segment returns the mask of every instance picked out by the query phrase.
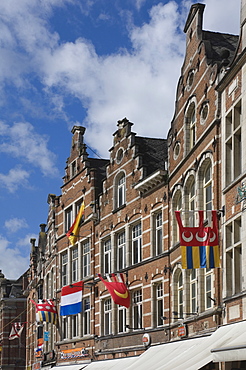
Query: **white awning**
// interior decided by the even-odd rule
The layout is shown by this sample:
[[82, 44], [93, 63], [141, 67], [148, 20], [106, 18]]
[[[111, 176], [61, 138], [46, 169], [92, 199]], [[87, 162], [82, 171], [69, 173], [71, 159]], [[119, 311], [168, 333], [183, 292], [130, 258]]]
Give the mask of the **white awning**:
[[[225, 340], [224, 343], [219, 346], [214, 347], [211, 351], [213, 360], [215, 362], [245, 361], [246, 359], [246, 339], [245, 334], [246, 326], [246, 322], [242, 321], [234, 324], [228, 325], [224, 327], [224, 334], [223, 336]], [[219, 328], [223, 330], [223, 327]], [[232, 330], [233, 327], [233, 332]]]
[[81, 370], [85, 368], [88, 364], [83, 363], [85, 364], [81, 364], [65, 365], [61, 365], [53, 367], [52, 369], [57, 370]]
[[108, 360], [104, 360], [92, 362], [87, 366], [85, 370], [123, 370], [128, 369], [128, 367], [132, 364], [133, 364], [137, 357], [123, 357], [125, 358], [120, 358]]
[[[153, 362], [154, 364], [154, 370], [174, 370], [185, 370], [183, 369], [196, 370], [213, 361], [217, 361], [214, 356], [222, 353], [227, 351], [218, 352], [218, 348], [225, 348], [231, 347], [228, 351], [228, 361], [234, 361], [233, 352], [235, 350], [235, 357], [241, 355], [236, 359], [246, 360], [245, 352], [246, 350], [246, 340], [245, 336], [246, 328], [246, 321], [241, 322], [223, 326], [217, 329], [213, 334], [208, 336], [190, 339], [184, 339], [177, 341], [151, 347], [134, 361], [128, 370], [148, 370], [153, 369]], [[232, 346], [237, 348], [232, 351]], [[239, 345], [244, 346], [242, 349]], [[224, 361], [223, 359], [219, 360], [218, 361]]]

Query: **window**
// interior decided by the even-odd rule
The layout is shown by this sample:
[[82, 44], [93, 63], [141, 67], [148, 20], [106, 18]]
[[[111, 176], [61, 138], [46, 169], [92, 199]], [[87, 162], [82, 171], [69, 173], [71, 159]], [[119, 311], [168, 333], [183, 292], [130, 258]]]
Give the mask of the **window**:
[[132, 246], [133, 264], [135, 264], [141, 262], [142, 258], [142, 237], [141, 224], [139, 223], [132, 228]]
[[78, 281], [78, 249], [77, 247], [73, 249], [72, 250], [72, 283]]
[[142, 327], [142, 291], [140, 290], [136, 290], [138, 291], [133, 292], [133, 328], [136, 329], [141, 329]]
[[155, 249], [155, 255], [157, 255], [161, 254], [163, 250], [162, 245], [162, 235], [163, 237], [162, 228], [162, 212], [158, 212], [160, 213], [155, 214], [154, 219], [155, 227], [154, 231], [155, 231], [154, 239]]
[[64, 254], [62, 254], [61, 259], [62, 268], [61, 271], [61, 284], [62, 286], [66, 286], [68, 283], [68, 254], [66, 253]]
[[179, 317], [183, 317], [183, 279], [182, 272], [180, 272], [178, 279], [178, 315]]
[[117, 193], [117, 207], [119, 207], [125, 204], [125, 175], [123, 174], [122, 173], [118, 180]]
[[62, 339], [67, 339], [68, 337], [68, 317], [63, 317], [62, 320]]
[[178, 157], [180, 153], [181, 147], [181, 146], [180, 142], [176, 142], [174, 147], [173, 156], [175, 161]]
[[207, 210], [212, 210], [212, 171], [211, 164], [209, 164], [205, 169], [204, 173], [203, 184], [204, 193], [203, 197], [204, 201], [204, 208], [207, 212]]
[[158, 283], [155, 287], [156, 305], [156, 325], [159, 326], [163, 325], [163, 321], [162, 318], [164, 309], [163, 300], [163, 287], [162, 283]]
[[205, 103], [202, 108], [201, 113], [201, 123], [203, 124], [206, 120], [208, 116], [209, 107], [207, 103]]
[[123, 232], [117, 235], [117, 266], [118, 270], [120, 270], [126, 267], [126, 260], [125, 256], [126, 252], [125, 237], [125, 232]]
[[191, 313], [196, 313], [197, 311], [198, 302], [197, 301], [197, 270], [193, 268], [190, 274], [190, 307]]
[[88, 241], [82, 245], [82, 250], [83, 268], [83, 278], [89, 275], [90, 275], [90, 242]]
[[75, 161], [71, 163], [71, 177], [74, 177], [76, 174], [76, 161]]
[[104, 301], [104, 335], [107, 335], [111, 334], [111, 323], [112, 319], [111, 306], [111, 299], [108, 299]]
[[111, 240], [109, 239], [104, 242], [103, 250], [104, 248], [104, 273], [110, 273], [111, 271]]
[[192, 85], [194, 80], [194, 74], [195, 76], [194, 71], [195, 70], [191, 70], [188, 75], [188, 77], [187, 81], [188, 87], [192, 87], [190, 86]]
[[118, 332], [121, 333], [125, 332], [126, 330], [126, 308], [122, 306], [118, 306]]
[[83, 336], [90, 334], [90, 300], [89, 298], [85, 298], [84, 300], [83, 298]]
[[205, 309], [208, 309], [212, 307], [212, 273], [212, 269], [205, 268]]
[[192, 181], [190, 184], [188, 192], [188, 199], [189, 205], [188, 203], [189, 209], [189, 222], [188, 226], [195, 226], [195, 216], [194, 218], [195, 212], [194, 214], [195, 206], [195, 182], [193, 178]]
[[195, 146], [196, 142], [196, 114], [195, 103], [193, 100], [189, 105], [188, 109], [186, 113], [185, 121], [186, 125], [186, 139], [185, 137], [186, 144], [185, 149], [186, 147], [186, 154]]
[[242, 155], [241, 132], [242, 119], [241, 110], [241, 102], [239, 102], [230, 112], [226, 117], [225, 150], [225, 154], [226, 158], [225, 163], [225, 169], [226, 185], [228, 185], [242, 173]]
[[78, 315], [73, 315], [72, 317], [71, 315], [72, 333], [72, 338], [77, 337], [78, 337]]
[[179, 240], [179, 232], [177, 223], [175, 215], [175, 211], [180, 211], [182, 208], [182, 199], [181, 192], [179, 189], [175, 194], [173, 198], [173, 234], [173, 242], [174, 244], [178, 242]]
[[123, 153], [124, 155], [123, 150], [121, 147], [117, 152], [116, 156], [116, 160], [117, 164], [120, 164], [123, 158]]
[[65, 232], [67, 232], [70, 228], [72, 225], [72, 207], [69, 207], [65, 212]]
[[190, 135], [190, 148], [191, 150], [194, 146], [196, 142], [195, 131], [195, 120], [196, 118], [195, 113], [195, 109], [193, 109], [190, 116], [190, 122], [189, 127], [190, 133], [189, 137]]
[[231, 296], [240, 292], [241, 292], [242, 288], [241, 282], [242, 280], [242, 235], [241, 236], [242, 231], [241, 218], [238, 218], [231, 222], [226, 225], [225, 235], [226, 251], [226, 286], [227, 296]]

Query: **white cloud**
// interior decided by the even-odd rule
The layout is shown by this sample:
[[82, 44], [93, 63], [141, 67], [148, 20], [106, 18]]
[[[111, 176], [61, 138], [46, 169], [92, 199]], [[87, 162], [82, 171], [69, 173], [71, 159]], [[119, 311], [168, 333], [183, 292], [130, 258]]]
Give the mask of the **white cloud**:
[[26, 228], [28, 228], [28, 225], [25, 219], [13, 218], [12, 219], [6, 220], [4, 224], [5, 228], [9, 231], [8, 232], [14, 233], [21, 229]]
[[19, 239], [16, 244], [17, 246], [22, 247], [20, 246], [25, 247], [27, 247], [28, 252], [30, 250], [31, 242], [30, 244], [30, 239], [36, 239], [37, 242], [39, 236], [35, 234], [28, 234], [23, 238]]
[[29, 265], [29, 253], [25, 256], [23, 256], [23, 252], [18, 248], [12, 248], [11, 249], [9, 241], [1, 236], [0, 237], [0, 253], [1, 257], [0, 262], [0, 268], [4, 274], [6, 278], [11, 279], [17, 279], [28, 269]]
[[225, 5], [225, 0], [207, 0], [201, 2], [206, 4], [204, 15], [204, 21], [203, 28], [206, 30], [231, 34], [239, 34], [240, 30], [239, 27], [240, 21], [240, 12], [241, 0], [227, 1]]
[[[59, 174], [57, 169], [54, 163], [56, 158], [55, 154], [50, 151], [47, 146], [48, 144], [48, 139], [45, 135], [41, 135], [36, 132], [34, 128], [30, 123], [26, 122], [22, 122], [14, 123], [12, 126], [4, 124], [0, 122], [0, 134], [4, 137], [5, 141], [0, 146], [0, 152], [6, 153], [10, 155], [19, 159], [21, 158], [36, 167], [39, 167], [42, 173], [47, 176], [58, 176]], [[23, 172], [18, 174], [27, 177], [26, 173]], [[11, 174], [14, 173], [12, 169]]]
[[28, 179], [30, 175], [27, 171], [24, 170], [20, 167], [15, 167], [11, 169], [10, 169], [8, 173], [9, 174], [1, 174], [0, 172], [0, 187], [5, 188], [11, 193], [14, 193], [20, 186], [27, 187], [28, 185]]
[[120, 50], [118, 54], [103, 56], [98, 56], [92, 44], [82, 38], [73, 43], [65, 43], [51, 53], [47, 51], [44, 56], [38, 55], [42, 65], [44, 79], [43, 82], [51, 94], [57, 88], [79, 98], [87, 111], [87, 116], [83, 124], [90, 128], [86, 133], [87, 143], [95, 148], [95, 138], [100, 137], [100, 142], [96, 141], [100, 154], [105, 156], [111, 146], [111, 136], [116, 124], [117, 120], [126, 117], [137, 124], [137, 131], [143, 135], [163, 137], [166, 135], [174, 109], [175, 86], [173, 82], [178, 80], [181, 65], [183, 58], [184, 47], [183, 36], [180, 30], [182, 24], [175, 1], [164, 5], [160, 4], [152, 8], [150, 15], [151, 19], [149, 24], [145, 24], [141, 27], [135, 27], [132, 23], [129, 36], [132, 42], [132, 51]]
[[[98, 150], [101, 155], [107, 156], [112, 143], [112, 132], [114, 132], [117, 120], [126, 117], [136, 124], [136, 131], [141, 135], [165, 137], [173, 115], [176, 91], [185, 49], [185, 36], [182, 32], [190, 5], [196, 1], [185, 0], [179, 2], [171, 1], [153, 6], [150, 11], [150, 21], [140, 27], [127, 23], [129, 35], [133, 47], [129, 50], [120, 50], [114, 54], [101, 56], [97, 54], [91, 42], [82, 37], [73, 42], [60, 43], [58, 34], [52, 30], [49, 19], [55, 7], [67, 5], [69, 0], [44, 0], [41, 7], [39, 0], [5, 0], [0, 3], [0, 31], [0, 40], [3, 44], [1, 55], [3, 73], [0, 65], [0, 79], [11, 79], [20, 86], [27, 85], [26, 73], [35, 73], [42, 83], [46, 93], [56, 110], [61, 112], [66, 109], [64, 102], [65, 97], [70, 96], [78, 98], [88, 114], [82, 124], [89, 128], [86, 133], [86, 138], [89, 145]], [[211, 30], [239, 33], [240, 0], [235, 0], [224, 5], [224, 0], [205, 0], [206, 6], [204, 14], [204, 28]], [[37, 162], [44, 174], [48, 173], [53, 166], [47, 155], [45, 143], [42, 148], [45, 152], [44, 158]], [[34, 144], [30, 156], [25, 150], [25, 157], [32, 165], [37, 159], [37, 151]], [[21, 147], [18, 141], [18, 149], [11, 147], [7, 148], [13, 156]], [[136, 4], [139, 8], [144, 1], [138, 0]], [[88, 1], [88, 6], [94, 5]], [[100, 141], [96, 140], [100, 135]]]

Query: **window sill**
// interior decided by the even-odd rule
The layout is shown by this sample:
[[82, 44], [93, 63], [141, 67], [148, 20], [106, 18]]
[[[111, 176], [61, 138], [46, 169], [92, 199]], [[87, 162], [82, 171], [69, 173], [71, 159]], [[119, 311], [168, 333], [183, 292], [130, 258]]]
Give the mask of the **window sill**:
[[121, 205], [121, 206], [117, 208], [112, 211], [113, 214], [117, 213], [117, 212], [126, 207], [126, 204], [125, 204]]

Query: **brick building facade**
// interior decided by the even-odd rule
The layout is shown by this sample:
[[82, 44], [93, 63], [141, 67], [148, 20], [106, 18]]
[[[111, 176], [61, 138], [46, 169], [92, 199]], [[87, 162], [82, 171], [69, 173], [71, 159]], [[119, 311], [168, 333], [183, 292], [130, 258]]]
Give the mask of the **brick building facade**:
[[[36, 360], [33, 352], [27, 352], [27, 368], [49, 368], [55, 365], [70, 369], [101, 369], [101, 361], [111, 361], [111, 368], [146, 369], [219, 369], [244, 368], [246, 359], [242, 338], [245, 327], [245, 253], [244, 249], [246, 235], [244, 229], [246, 188], [245, 181], [245, 151], [244, 85], [245, 46], [244, 25], [246, 0], [242, 0], [241, 36], [206, 31], [202, 29], [204, 5], [197, 3], [191, 7], [184, 29], [186, 36], [186, 52], [177, 87], [175, 110], [167, 139], [141, 137], [132, 131], [133, 125], [126, 117], [118, 122], [108, 160], [89, 158], [84, 140], [85, 128], [74, 125], [70, 155], [67, 161], [60, 195], [48, 194], [49, 211], [47, 225], [42, 225], [38, 245], [32, 241], [29, 293], [30, 299], [54, 299], [59, 310], [62, 287], [83, 281], [83, 311], [77, 315], [60, 317], [59, 331], [53, 324], [45, 323], [37, 328], [37, 324], [30, 324], [27, 333], [27, 348], [36, 348], [45, 331], [50, 336], [43, 344], [42, 359]], [[182, 268], [178, 228], [174, 211], [180, 211], [184, 226], [196, 226], [198, 222], [198, 210], [203, 210], [205, 227], [209, 222], [209, 210], [216, 210], [219, 228], [220, 268]], [[122, 272], [131, 296], [131, 308], [116, 305], [98, 275], [105, 276]], [[83, 201], [86, 206], [77, 241], [73, 246], [66, 235], [80, 208]], [[34, 306], [28, 301], [28, 322], [35, 322]]]
[[[1, 335], [0, 340], [0, 369], [5, 370], [5, 369], [14, 370], [24, 370], [26, 363], [26, 303], [27, 299], [23, 293], [27, 284], [27, 273], [23, 274], [18, 280], [10, 280], [5, 278], [0, 270], [0, 331]], [[12, 326], [13, 323], [18, 323], [24, 327], [19, 337], [9, 340], [11, 332]]]

